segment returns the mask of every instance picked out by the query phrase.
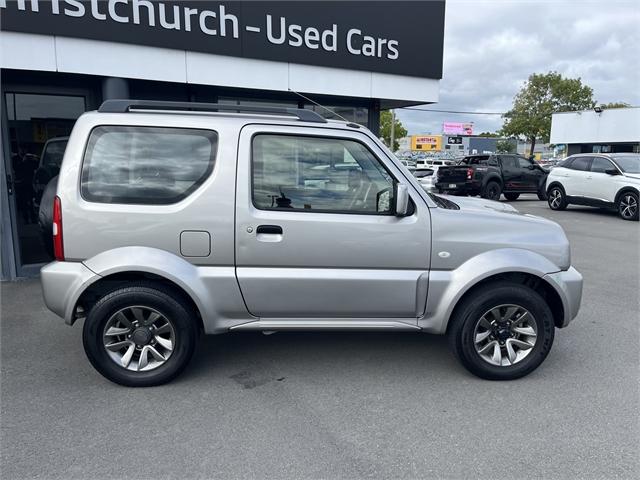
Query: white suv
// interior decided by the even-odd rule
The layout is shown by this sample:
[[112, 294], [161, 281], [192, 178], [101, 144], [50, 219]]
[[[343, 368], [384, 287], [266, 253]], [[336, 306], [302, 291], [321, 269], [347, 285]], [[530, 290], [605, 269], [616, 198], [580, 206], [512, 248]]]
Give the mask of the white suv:
[[638, 221], [639, 217], [638, 203], [640, 187], [640, 154], [628, 153], [617, 153], [613, 154], [581, 154], [570, 156], [550, 172], [547, 179], [547, 191], [549, 207], [553, 210], [563, 210], [570, 204], [584, 205], [605, 208], [615, 208], [624, 220]]

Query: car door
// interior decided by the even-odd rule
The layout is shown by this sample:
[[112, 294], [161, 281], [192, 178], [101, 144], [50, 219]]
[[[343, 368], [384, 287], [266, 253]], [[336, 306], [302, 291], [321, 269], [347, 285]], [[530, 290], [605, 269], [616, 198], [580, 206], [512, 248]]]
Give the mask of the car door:
[[409, 183], [373, 140], [363, 133], [323, 128], [249, 125], [242, 130], [239, 150], [236, 203], [236, 271], [239, 284], [249, 312], [259, 317], [285, 319], [325, 318], [340, 319], [401, 319], [412, 324], [424, 310], [430, 260], [430, 213], [424, 201], [408, 183], [414, 212], [404, 217], [396, 217], [391, 212], [394, 182]]
[[503, 182], [503, 190], [510, 191], [519, 190], [521, 182], [521, 171], [516, 155], [499, 155], [501, 166]]
[[562, 182], [566, 195], [577, 197], [584, 197], [588, 191], [588, 177], [590, 174], [590, 169], [592, 158], [593, 157], [584, 155], [575, 157], [569, 167], [569, 172], [567, 178]]
[[545, 174], [542, 169], [532, 161], [523, 157], [517, 157], [518, 162], [520, 169], [521, 180], [520, 187], [520, 191], [533, 192], [537, 192], [540, 181], [540, 177]]
[[590, 168], [590, 172], [587, 176], [587, 181], [585, 187], [585, 196], [592, 199], [610, 203], [614, 202], [617, 191], [619, 187], [616, 176], [606, 173], [607, 170], [613, 170], [618, 171], [617, 167], [608, 159], [603, 157], [593, 157]]

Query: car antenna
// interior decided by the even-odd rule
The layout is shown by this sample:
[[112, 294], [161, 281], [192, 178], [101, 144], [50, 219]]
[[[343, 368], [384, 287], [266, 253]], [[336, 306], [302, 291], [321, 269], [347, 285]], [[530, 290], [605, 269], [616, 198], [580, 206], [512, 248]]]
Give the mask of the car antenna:
[[320, 107], [338, 117], [344, 121], [348, 123], [350, 123], [351, 122], [344, 117], [336, 112], [313, 100], [300, 93], [289, 88], [288, 90], [293, 93], [310, 102]]

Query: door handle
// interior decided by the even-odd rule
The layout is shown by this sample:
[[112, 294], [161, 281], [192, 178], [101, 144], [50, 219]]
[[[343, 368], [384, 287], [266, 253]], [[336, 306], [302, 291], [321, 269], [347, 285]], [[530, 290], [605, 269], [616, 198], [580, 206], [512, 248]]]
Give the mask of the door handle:
[[283, 231], [281, 226], [273, 225], [261, 225], [257, 227], [256, 233], [259, 234], [267, 234], [280, 235], [284, 232]]

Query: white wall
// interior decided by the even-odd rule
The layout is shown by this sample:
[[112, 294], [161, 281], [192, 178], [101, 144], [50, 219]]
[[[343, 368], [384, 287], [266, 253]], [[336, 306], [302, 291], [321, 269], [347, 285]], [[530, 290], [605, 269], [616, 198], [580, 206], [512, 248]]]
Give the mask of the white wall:
[[39, 35], [1, 31], [0, 36], [0, 66], [4, 68], [74, 73], [186, 83], [284, 91], [292, 90], [307, 93], [382, 99], [385, 106], [394, 106], [438, 102], [439, 80], [371, 72], [241, 58], [162, 48], [57, 36]]
[[577, 144], [584, 143], [605, 144], [623, 142], [640, 142], [640, 107], [603, 110], [600, 114], [592, 110], [577, 112], [570, 112], [553, 114], [550, 140], [550, 144]]

